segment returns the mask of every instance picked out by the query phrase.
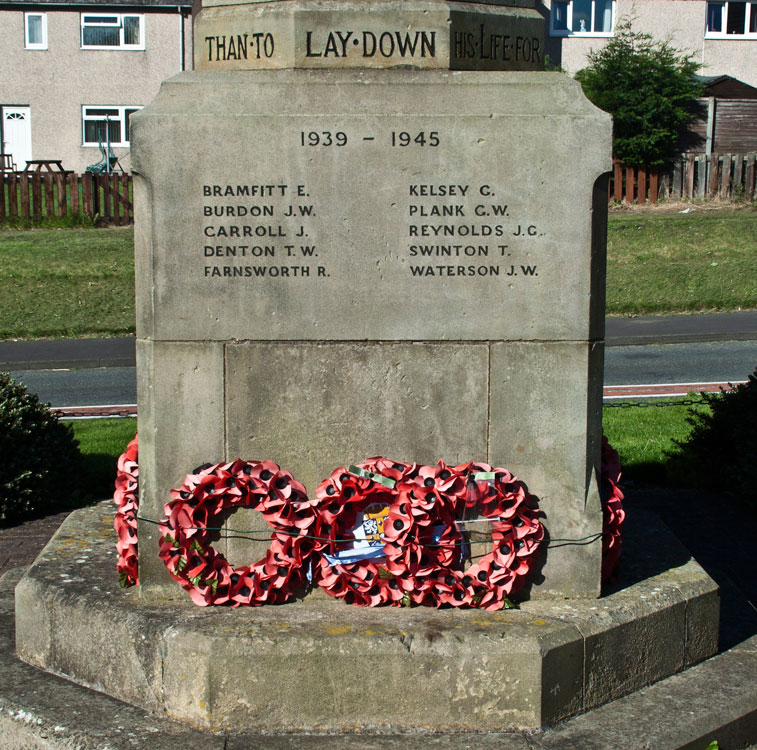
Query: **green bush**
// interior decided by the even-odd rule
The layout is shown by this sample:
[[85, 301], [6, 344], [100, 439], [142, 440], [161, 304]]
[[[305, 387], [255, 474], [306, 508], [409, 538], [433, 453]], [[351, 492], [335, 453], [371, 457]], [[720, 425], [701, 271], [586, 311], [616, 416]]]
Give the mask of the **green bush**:
[[81, 457], [71, 427], [61, 423], [56, 415], [34, 395], [27, 393], [24, 386], [13, 381], [7, 373], [0, 373], [0, 524], [4, 525], [31, 517], [64, 510], [74, 505], [80, 491]]
[[587, 97], [597, 106], [613, 116], [613, 155], [629, 166], [658, 166], [667, 163], [681, 151], [688, 127], [697, 114], [696, 98], [702, 95], [702, 87], [694, 77], [701, 66], [692, 54], [679, 51], [666, 42], [653, 39], [651, 35], [633, 31], [630, 18], [618, 22], [613, 38], [602, 49], [588, 53], [589, 66], [579, 71], [574, 77], [580, 82]]
[[702, 394], [711, 411], [694, 411], [687, 419], [692, 428], [688, 439], [677, 443], [682, 452], [673, 457], [671, 468], [685, 483], [715, 489], [730, 490], [757, 508], [755, 489], [757, 482], [757, 447], [757, 369], [745, 383], [738, 386], [733, 390], [719, 394]]

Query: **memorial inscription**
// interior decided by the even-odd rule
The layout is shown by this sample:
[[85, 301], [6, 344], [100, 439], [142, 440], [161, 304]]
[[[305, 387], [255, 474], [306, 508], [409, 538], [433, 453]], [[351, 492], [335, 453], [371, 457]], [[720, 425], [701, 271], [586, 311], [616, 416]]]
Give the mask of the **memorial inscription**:
[[295, 0], [282, 4], [240, 3], [226, 0], [205, 4], [195, 23], [195, 68], [206, 70], [233, 70], [275, 68], [410, 67], [426, 69], [440, 68], [466, 70], [538, 70], [544, 66], [544, 23], [532, 0], [521, 0], [509, 4], [480, 2], [475, 4], [429, 0], [423, 3], [393, 3], [389, 0], [374, 0], [371, 4], [338, 6]]
[[[256, 182], [213, 184], [202, 184], [203, 277], [259, 280], [264, 278], [321, 280], [331, 278], [325, 247], [333, 254], [351, 250], [334, 242], [333, 227], [316, 224], [320, 215], [332, 216], [336, 208], [329, 186], [313, 194], [308, 184], [292, 184], [262, 179], [255, 174]], [[510, 280], [517, 276], [533, 279], [539, 276], [539, 265], [533, 262], [518, 263], [518, 242], [547, 235], [519, 215], [513, 215], [511, 199], [502, 188], [492, 182], [412, 182], [408, 184], [399, 179], [391, 191], [390, 209], [402, 205], [402, 232], [408, 241], [393, 260], [403, 275], [419, 279], [446, 278], [497, 277]], [[444, 150], [452, 139], [436, 130], [374, 128], [350, 131], [317, 129], [296, 132], [289, 147], [310, 150], [340, 149], [345, 158], [354, 158], [361, 148], [386, 149], [388, 159], [396, 159], [399, 176], [408, 150]], [[358, 272], [367, 282], [381, 264], [384, 248], [371, 245], [368, 232], [362, 249], [364, 263]], [[343, 282], [356, 277], [341, 267], [336, 272]]]
[[[207, 277], [242, 278], [326, 278], [331, 276], [324, 265], [280, 265], [283, 261], [310, 260], [320, 257], [316, 242], [325, 244], [325, 238], [312, 237], [312, 225], [303, 222], [318, 215], [316, 203], [290, 203], [296, 199], [313, 199], [306, 185], [270, 184], [202, 185], [203, 218], [270, 219], [269, 223], [204, 224], [203, 258], [226, 258], [227, 264], [205, 265], [202, 274]], [[491, 184], [413, 184], [407, 186], [407, 236], [412, 239], [448, 240], [442, 244], [408, 244], [406, 256], [416, 260], [404, 268], [413, 277], [517, 276], [536, 277], [539, 273], [535, 264], [516, 265], [507, 261], [513, 254], [505, 239], [545, 236], [534, 224], [525, 224], [512, 220], [507, 203], [495, 203], [497, 193]], [[418, 263], [431, 258], [438, 259], [487, 259], [483, 264]], [[316, 136], [330, 142], [333, 135], [328, 131], [310, 131], [309, 138]], [[207, 244], [209, 239], [248, 240], [232, 244]], [[238, 203], [238, 198], [265, 198], [265, 203]], [[249, 259], [275, 259], [268, 265], [249, 265]], [[446, 223], [425, 223], [423, 219], [446, 219]], [[438, 133], [432, 132], [429, 136], [439, 145]], [[399, 135], [411, 140], [411, 134], [401, 130]], [[397, 139], [397, 133], [392, 130], [392, 143]], [[231, 258], [240, 260], [236, 265], [229, 262]], [[451, 197], [456, 203], [444, 202]]]

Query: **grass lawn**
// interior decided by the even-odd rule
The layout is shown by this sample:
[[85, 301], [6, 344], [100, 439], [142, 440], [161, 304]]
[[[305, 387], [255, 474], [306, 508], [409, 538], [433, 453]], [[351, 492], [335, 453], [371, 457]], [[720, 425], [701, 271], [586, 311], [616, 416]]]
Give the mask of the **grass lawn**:
[[611, 213], [608, 232], [607, 311], [611, 314], [657, 314], [687, 312], [726, 311], [757, 308], [757, 211], [752, 208], [708, 210], [697, 206], [690, 214], [633, 211]]
[[[691, 409], [703, 410], [709, 408], [705, 405], [697, 406], [678, 405], [656, 406], [654, 401], [646, 401], [640, 406], [635, 404], [628, 408], [605, 406], [603, 413], [603, 429], [610, 443], [619, 453], [624, 478], [640, 484], [653, 484], [680, 483], [684, 478], [670, 475], [668, 464], [669, 455], [679, 452], [674, 440], [683, 441], [689, 435], [691, 428], [686, 419]], [[700, 399], [695, 395], [691, 400]]]
[[76, 229], [9, 231], [0, 232], [0, 338], [78, 337], [88, 335], [113, 335], [133, 333], [135, 324], [134, 290], [133, 229], [129, 228], [113, 229]]
[[100, 500], [113, 495], [117, 460], [136, 433], [136, 419], [132, 418], [72, 420], [71, 424], [84, 459], [85, 485], [92, 500]]
[[[654, 314], [757, 309], [757, 210], [751, 207], [717, 209], [697, 207], [689, 214], [659, 211], [615, 211], [610, 214], [608, 236], [607, 314]], [[133, 230], [129, 228], [111, 229], [70, 229], [19, 231], [0, 231], [0, 338], [26, 338], [126, 335], [134, 331]]]

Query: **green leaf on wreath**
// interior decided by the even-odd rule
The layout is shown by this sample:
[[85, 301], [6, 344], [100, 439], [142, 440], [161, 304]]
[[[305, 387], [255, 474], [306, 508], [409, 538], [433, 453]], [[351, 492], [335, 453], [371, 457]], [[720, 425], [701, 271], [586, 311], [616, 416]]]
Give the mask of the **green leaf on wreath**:
[[378, 565], [378, 571], [380, 579], [392, 579], [396, 576], [386, 569]]
[[169, 534], [167, 533], [164, 538], [164, 541], [166, 541], [173, 544], [174, 545], [176, 544], [176, 540]]
[[128, 576], [126, 572], [121, 572], [119, 578], [119, 583], [121, 588], [126, 588], [128, 585]]
[[190, 546], [190, 550], [195, 550], [199, 552], [202, 552], [202, 548], [199, 544], [196, 539], [193, 539], [192, 543]]
[[506, 609], [516, 609], [518, 608], [516, 604], [509, 599], [508, 597], [504, 597], [503, 604], [503, 608]]
[[181, 571], [186, 567], [187, 563], [187, 559], [183, 557], [180, 557], [177, 563], [177, 571]]
[[411, 600], [408, 592], [406, 592], [400, 601], [400, 605], [404, 607], [408, 607], [411, 606]]
[[472, 601], [474, 605], [478, 606], [483, 598], [485, 593], [484, 589], [480, 590], [472, 596]]
[[188, 579], [192, 584], [194, 586], [198, 586], [200, 582], [201, 577], [202, 576], [198, 574], [198, 575], [190, 577]]
[[214, 594], [215, 594], [218, 586], [218, 581], [219, 580], [215, 579], [210, 582], [210, 587], [213, 593]]

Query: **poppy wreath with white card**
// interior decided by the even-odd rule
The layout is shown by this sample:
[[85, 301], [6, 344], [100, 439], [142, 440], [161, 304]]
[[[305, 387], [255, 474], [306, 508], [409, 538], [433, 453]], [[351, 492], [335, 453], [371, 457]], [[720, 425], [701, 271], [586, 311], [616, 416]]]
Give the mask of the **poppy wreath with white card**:
[[[444, 566], [414, 576], [415, 589], [409, 594], [412, 602], [431, 606], [474, 607], [495, 611], [509, 605], [507, 597], [521, 587], [533, 566], [535, 553], [544, 536], [544, 529], [539, 519], [533, 496], [528, 493], [525, 485], [503, 468], [492, 469], [488, 464], [472, 462], [458, 466], [451, 470], [455, 476], [462, 478], [464, 492], [455, 491], [456, 505], [452, 522], [449, 517], [441, 517], [441, 531], [437, 530], [438, 545], [451, 553]], [[480, 540], [471, 541], [472, 527], [488, 520], [493, 550], [486, 555], [477, 555], [474, 547], [484, 542]], [[437, 510], [429, 511], [429, 518], [416, 513], [414, 519], [419, 529], [432, 522]], [[469, 557], [476, 561], [465, 568], [464, 560]], [[466, 518], [467, 511], [475, 511], [476, 518]], [[413, 534], [413, 525], [405, 533]]]

